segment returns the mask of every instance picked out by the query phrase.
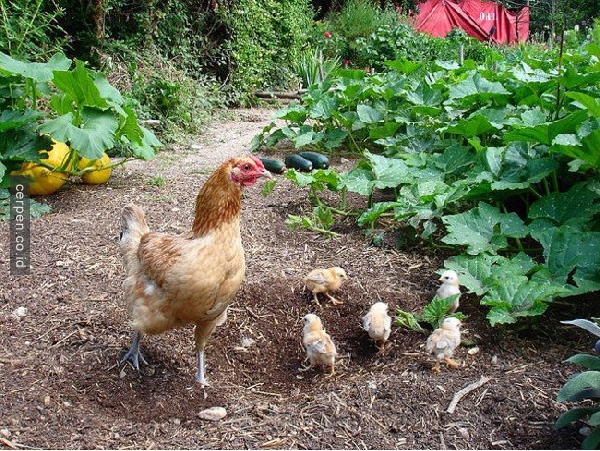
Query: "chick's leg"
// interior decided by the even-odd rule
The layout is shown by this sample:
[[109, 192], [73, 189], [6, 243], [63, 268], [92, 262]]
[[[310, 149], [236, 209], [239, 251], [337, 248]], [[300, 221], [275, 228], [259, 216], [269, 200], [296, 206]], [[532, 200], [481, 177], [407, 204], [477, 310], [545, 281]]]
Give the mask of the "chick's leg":
[[140, 331], [136, 331], [135, 333], [130, 347], [126, 354], [120, 359], [119, 364], [121, 365], [126, 362], [129, 361], [132, 365], [138, 372], [140, 371], [139, 360], [143, 363], [147, 365], [147, 362], [144, 357], [139, 350], [139, 344], [142, 335]]
[[315, 292], [313, 292], [313, 303], [320, 307], [322, 305], [319, 302], [317, 295], [317, 293]]
[[328, 378], [332, 377], [336, 374], [335, 371], [335, 362], [330, 365], [330, 371], [324, 376]]
[[454, 360], [455, 359], [449, 358], [445, 358], [444, 360], [446, 364], [447, 365], [451, 367], [455, 368], [459, 367], [459, 363]]
[[329, 298], [333, 305], [342, 305], [343, 303], [343, 301], [340, 301], [335, 298], [331, 295], [329, 293], [325, 292], [326, 296]]

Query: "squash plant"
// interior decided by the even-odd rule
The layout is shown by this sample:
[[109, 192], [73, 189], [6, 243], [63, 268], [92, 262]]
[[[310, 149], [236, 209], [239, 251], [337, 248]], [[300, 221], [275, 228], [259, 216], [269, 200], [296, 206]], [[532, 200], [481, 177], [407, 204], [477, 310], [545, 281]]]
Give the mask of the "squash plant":
[[0, 162], [0, 187], [8, 187], [10, 171], [20, 168], [25, 161], [37, 163], [47, 155], [39, 150], [49, 149], [50, 141], [48, 135], [59, 141], [68, 143], [72, 151], [71, 156], [61, 169], [69, 173], [68, 166], [76, 172], [77, 165], [73, 163], [80, 157], [92, 160], [102, 158], [104, 152], [118, 144], [122, 145], [132, 157], [148, 159], [154, 157], [154, 152], [161, 144], [152, 132], [139, 124], [131, 99], [122, 96], [119, 91], [110, 84], [102, 73], [86, 68], [84, 62], [77, 60], [72, 61], [59, 52], [44, 63], [37, 63], [20, 61], [0, 52]]
[[[372, 75], [350, 70], [338, 70], [321, 86], [314, 85], [299, 103], [277, 113], [277, 117], [288, 122], [284, 127], [269, 126], [255, 139], [254, 146], [271, 145], [286, 137], [298, 148], [332, 151], [352, 150], [363, 156], [354, 168], [340, 175], [333, 191], [357, 193], [365, 197], [365, 205], [357, 214], [359, 225], [372, 229], [385, 220], [407, 224], [432, 245], [452, 249], [455, 255], [445, 261], [446, 268], [457, 270], [466, 289], [480, 296], [492, 325], [512, 323], [523, 317], [542, 315], [553, 299], [600, 290], [600, 152], [600, 46], [589, 42], [585, 47], [566, 51], [562, 58], [524, 56], [520, 61], [501, 61], [491, 68], [468, 60], [461, 66], [454, 62], [417, 63], [405, 60], [387, 62], [388, 71]], [[375, 203], [375, 193], [384, 189], [396, 197]], [[304, 187], [321, 182], [302, 180]]]

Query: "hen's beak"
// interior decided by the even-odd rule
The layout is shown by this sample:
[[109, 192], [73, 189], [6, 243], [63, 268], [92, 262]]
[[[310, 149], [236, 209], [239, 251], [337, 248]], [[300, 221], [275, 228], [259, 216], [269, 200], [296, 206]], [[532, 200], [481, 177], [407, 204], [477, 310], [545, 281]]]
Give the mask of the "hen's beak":
[[264, 168], [262, 172], [258, 174], [258, 177], [265, 177], [265, 178], [270, 180], [274, 178], [271, 172], [265, 169]]

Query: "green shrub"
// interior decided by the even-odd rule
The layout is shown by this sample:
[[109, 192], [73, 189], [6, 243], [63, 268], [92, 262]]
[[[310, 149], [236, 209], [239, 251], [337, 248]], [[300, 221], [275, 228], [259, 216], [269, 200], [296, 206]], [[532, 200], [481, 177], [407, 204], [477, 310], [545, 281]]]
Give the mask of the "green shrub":
[[298, 60], [301, 50], [307, 39], [306, 30], [311, 29], [313, 13], [309, 1], [286, 0], [282, 1], [270, 0], [241, 0], [233, 7], [225, 13], [225, 21], [232, 33], [232, 39], [227, 43], [233, 66], [228, 86], [229, 96], [236, 103], [247, 105], [253, 103], [253, 92], [258, 89], [286, 89], [297, 86], [297, 79], [292, 67]]
[[54, 2], [45, 2], [41, 0], [13, 0], [6, 2], [2, 0], [0, 4], [0, 51], [19, 59], [23, 59], [40, 62], [48, 59], [50, 55], [62, 50], [67, 47], [68, 39], [65, 32], [60, 26], [58, 21], [64, 14], [64, 10], [56, 7]]
[[131, 94], [137, 101], [136, 109], [144, 119], [156, 119], [161, 121], [161, 138], [166, 141], [171, 141], [175, 140], [183, 135], [200, 133], [202, 129], [208, 122], [215, 111], [225, 106], [223, 98], [218, 91], [218, 86], [202, 75], [193, 78], [183, 70], [173, 66], [162, 56], [154, 51], [144, 51], [139, 63], [130, 65], [131, 89]]
[[327, 15], [324, 26], [331, 33], [336, 41], [337, 56], [344, 60], [350, 61], [353, 66], [362, 66], [363, 62], [360, 57], [361, 50], [367, 38], [380, 27], [394, 27], [398, 22], [398, 16], [395, 10], [391, 8], [381, 8], [371, 0], [348, 0], [339, 12], [332, 12]]
[[492, 57], [494, 51], [491, 47], [475, 38], [469, 37], [463, 30], [457, 29], [452, 30], [445, 38], [433, 37], [416, 31], [407, 19], [392, 26], [383, 26], [378, 28], [367, 38], [359, 38], [357, 41], [359, 45], [358, 64], [365, 67], [374, 67], [378, 72], [386, 69], [385, 62], [403, 59], [415, 62], [425, 62], [438, 60], [445, 61], [459, 61], [459, 47], [463, 45], [463, 58], [473, 60], [482, 64]]

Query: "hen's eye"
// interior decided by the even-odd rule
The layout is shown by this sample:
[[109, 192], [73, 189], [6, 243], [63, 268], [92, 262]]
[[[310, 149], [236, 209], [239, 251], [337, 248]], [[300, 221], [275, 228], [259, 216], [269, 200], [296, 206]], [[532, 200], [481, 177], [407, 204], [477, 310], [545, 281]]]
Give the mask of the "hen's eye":
[[250, 164], [246, 163], [247, 164], [244, 164], [243, 168], [245, 171], [249, 171], [251, 168]]

